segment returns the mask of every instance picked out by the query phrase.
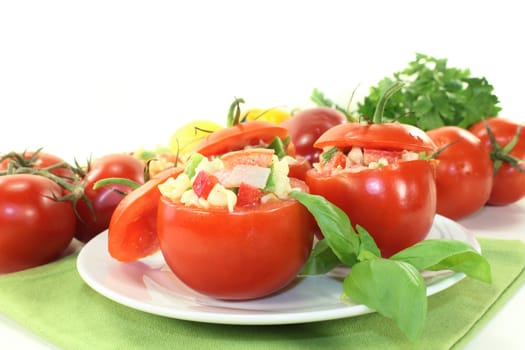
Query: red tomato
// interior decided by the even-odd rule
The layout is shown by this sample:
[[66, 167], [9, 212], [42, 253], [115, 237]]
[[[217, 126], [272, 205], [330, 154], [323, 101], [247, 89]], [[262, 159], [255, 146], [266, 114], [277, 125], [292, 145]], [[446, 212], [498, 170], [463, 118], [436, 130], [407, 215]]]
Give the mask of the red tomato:
[[207, 198], [209, 194], [213, 188], [219, 181], [217, 177], [205, 171], [199, 171], [199, 172], [193, 182], [192, 188], [197, 196], [200, 197]]
[[287, 129], [279, 125], [273, 123], [262, 121], [251, 121], [238, 124], [234, 126], [215, 131], [205, 138], [195, 147], [194, 151], [208, 157], [220, 155], [233, 151], [241, 150], [248, 146], [256, 146], [263, 142], [268, 144], [276, 137], [285, 138], [289, 135]]
[[[0, 170], [7, 170], [9, 162], [16, 162], [17, 166], [41, 169], [60, 164], [67, 164], [64, 160], [56, 155], [40, 151], [33, 152], [32, 150], [20, 153], [11, 153], [4, 155], [4, 159], [0, 163]], [[71, 178], [73, 174], [72, 170], [67, 166], [63, 166], [52, 170], [51, 172], [56, 175], [67, 179]]]
[[226, 209], [211, 208], [207, 210], [175, 203], [162, 196], [158, 210], [158, 234], [161, 250], [168, 265], [177, 277], [191, 288], [199, 292], [216, 298], [238, 300], [259, 298], [278, 291], [290, 283], [296, 276], [308, 258], [313, 244], [310, 215], [304, 206], [293, 200], [272, 201], [247, 208], [237, 208], [231, 213]]
[[[237, 161], [236, 154], [232, 151], [239, 151], [244, 149], [248, 146], [258, 147], [261, 143], [268, 144], [276, 137], [283, 139], [289, 136], [288, 129], [283, 126], [269, 122], [256, 120], [241, 123], [234, 126], [218, 130], [214, 132], [201, 141], [195, 148], [195, 152], [199, 153], [207, 157], [217, 156], [229, 153], [229, 157], [231, 157]], [[308, 160], [301, 156], [296, 156], [295, 147], [292, 140], [285, 151], [288, 155], [295, 158], [296, 162], [289, 165], [290, 173], [290, 177], [294, 177], [303, 180], [307, 170], [311, 168], [311, 164]], [[260, 149], [261, 153], [257, 155], [253, 154], [249, 156], [264, 159], [271, 162], [271, 154], [268, 159], [268, 154]], [[227, 164], [228, 160], [223, 159]]]
[[295, 154], [304, 157], [312, 164], [318, 161], [320, 150], [314, 147], [314, 142], [327, 130], [334, 126], [347, 122], [346, 116], [342, 113], [335, 109], [327, 107], [315, 107], [302, 110], [280, 124], [287, 128], [295, 148]]
[[342, 126], [334, 127], [327, 131], [316, 140], [314, 146], [318, 148], [331, 147], [337, 147], [343, 149], [347, 149], [352, 146], [362, 147], [366, 149], [377, 150], [401, 151], [406, 150], [417, 152], [421, 152], [428, 151], [433, 152], [435, 149], [435, 145], [428, 135], [422, 130], [414, 126], [397, 123], [369, 124], [355, 123], [348, 123]]
[[241, 207], [246, 207], [255, 205], [260, 204], [262, 196], [262, 191], [255, 187], [248, 185], [244, 183], [241, 183], [238, 190], [237, 195], [237, 201], [236, 206]]
[[[306, 181], [311, 193], [320, 194], [346, 212], [352, 224], [364, 227], [374, 238], [383, 256], [387, 257], [424, 239], [432, 225], [436, 210], [435, 161], [415, 159], [417, 160], [401, 160], [373, 169], [365, 167], [361, 170], [332, 172], [314, 168], [306, 173]], [[434, 152], [435, 146], [430, 138], [421, 130], [411, 126], [396, 123], [369, 125], [354, 123], [346, 123], [333, 127], [321, 136], [315, 144], [316, 147], [329, 148], [334, 146], [346, 150], [355, 145], [361, 147], [374, 147], [382, 150], [389, 149], [396, 155], [400, 149], [415, 152], [427, 150]], [[393, 139], [400, 134], [405, 145]], [[363, 153], [367, 153], [366, 148]]]
[[[515, 146], [507, 153], [520, 163], [513, 167], [507, 161], [503, 161], [494, 176], [492, 190], [487, 203], [493, 205], [505, 205], [513, 203], [525, 197], [525, 130], [521, 129]], [[491, 156], [495, 164], [500, 159], [504, 158], [503, 152], [498, 152], [492, 144], [487, 129], [488, 126], [492, 132], [499, 147], [503, 148], [507, 146], [516, 135], [520, 124], [504, 118], [498, 117], [486, 119], [486, 126], [484, 121], [480, 121], [469, 128], [470, 131], [479, 138], [487, 151]]]
[[132, 190], [127, 186], [116, 184], [108, 185], [94, 190], [93, 186], [97, 181], [108, 178], [125, 178], [140, 184], [144, 183], [144, 163], [140, 160], [128, 154], [111, 154], [95, 159], [91, 164], [86, 176], [83, 180], [85, 188], [84, 193], [89, 200], [93, 208], [93, 213], [89, 208], [85, 201], [81, 200], [77, 202], [76, 209], [80, 217], [77, 222], [75, 237], [82, 242], [86, 242], [108, 228], [111, 217], [117, 205], [123, 198], [125, 194]]
[[477, 211], [485, 205], [490, 195], [493, 181], [492, 163], [490, 157], [480, 139], [467, 130], [453, 126], [446, 126], [426, 132], [438, 147], [448, 147], [437, 156], [438, 161], [436, 182], [437, 192], [437, 213], [455, 220], [465, 217]]
[[108, 235], [108, 250], [111, 256], [117, 260], [125, 262], [134, 261], [150, 255], [159, 250], [159, 243], [157, 237], [157, 210], [159, 199], [161, 195], [158, 189], [158, 185], [170, 177], [176, 177], [184, 170], [180, 168], [169, 168], [157, 174], [147, 182], [124, 197], [119, 203], [114, 211], [109, 224]]
[[0, 176], [0, 273], [8, 273], [33, 267], [47, 263], [59, 257], [69, 245], [72, 240], [75, 226], [75, 216], [71, 206], [67, 201], [61, 202], [54, 199], [53, 195], [60, 197], [63, 193], [62, 188], [54, 182], [42, 176], [26, 174]]

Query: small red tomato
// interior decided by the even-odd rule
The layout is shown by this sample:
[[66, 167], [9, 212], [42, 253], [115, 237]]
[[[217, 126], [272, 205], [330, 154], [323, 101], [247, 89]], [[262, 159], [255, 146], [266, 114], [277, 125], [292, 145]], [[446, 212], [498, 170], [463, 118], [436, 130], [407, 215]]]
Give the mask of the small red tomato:
[[438, 148], [444, 148], [437, 157], [438, 162], [436, 182], [437, 194], [437, 213], [455, 220], [465, 217], [475, 212], [484, 206], [489, 198], [492, 189], [493, 177], [492, 163], [489, 155], [479, 138], [463, 128], [452, 126], [445, 126], [427, 132]]
[[[40, 151], [29, 151], [18, 153], [14, 152], [4, 155], [3, 159], [0, 163], [0, 170], [7, 170], [10, 162], [15, 162], [16, 166], [21, 166], [31, 168], [40, 169], [55, 166], [50, 172], [67, 180], [73, 177], [74, 175], [68, 164], [61, 158], [53, 154]], [[64, 164], [64, 166], [59, 166], [60, 164]]]
[[24, 174], [0, 176], [0, 273], [9, 273], [33, 267], [47, 263], [59, 257], [69, 245], [72, 240], [75, 226], [75, 216], [71, 206], [67, 201], [57, 201], [55, 197], [60, 197], [64, 194], [62, 188], [51, 180], [39, 175]]
[[112, 214], [118, 204], [131, 189], [127, 186], [116, 184], [107, 185], [97, 189], [93, 189], [94, 184], [100, 180], [111, 178], [125, 178], [140, 184], [144, 183], [144, 163], [140, 160], [128, 154], [110, 154], [96, 159], [92, 162], [84, 180], [83, 178], [85, 188], [84, 193], [92, 205], [93, 211], [92, 212], [84, 200], [77, 201], [76, 209], [80, 217], [78, 217], [75, 237], [82, 242], [86, 242], [108, 228]]
[[[487, 203], [491, 205], [507, 205], [516, 202], [525, 196], [525, 130], [523, 130], [523, 125], [505, 118], [497, 117], [493, 117], [477, 123], [470, 127], [468, 130], [478, 137], [493, 160], [495, 173], [491, 193]], [[489, 135], [488, 128], [494, 136], [496, 144], [493, 144]], [[510, 150], [504, 149], [511, 146]], [[516, 143], [512, 147], [512, 142]]]
[[313, 107], [301, 111], [284, 121], [281, 125], [287, 128], [295, 148], [296, 155], [304, 157], [312, 164], [318, 161], [321, 150], [313, 146], [314, 142], [326, 131], [332, 127], [347, 122], [346, 116], [342, 113], [335, 109], [327, 107]]

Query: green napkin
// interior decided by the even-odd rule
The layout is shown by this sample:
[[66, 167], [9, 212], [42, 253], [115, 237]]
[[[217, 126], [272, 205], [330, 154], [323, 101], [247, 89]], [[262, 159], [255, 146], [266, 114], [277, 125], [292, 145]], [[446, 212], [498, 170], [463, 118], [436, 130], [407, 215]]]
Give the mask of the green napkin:
[[448, 349], [464, 345], [475, 333], [503, 304], [524, 281], [525, 247], [524, 242], [489, 239], [479, 239], [484, 254], [491, 264], [494, 282], [490, 285], [468, 278], [448, 289], [430, 297], [425, 331], [421, 341], [411, 345], [391, 321], [375, 313], [337, 320], [293, 325], [255, 326], [238, 326], [201, 323], [172, 319], [141, 312], [116, 303], [95, 292], [81, 279], [76, 269], [76, 254], [60, 261], [37, 268], [0, 277], [0, 311], [37, 334], [65, 349], [209, 349], [220, 350], [251, 349], [317, 349], [321, 347], [333, 350], [354, 348], [367, 349], [385, 348], [392, 349]]

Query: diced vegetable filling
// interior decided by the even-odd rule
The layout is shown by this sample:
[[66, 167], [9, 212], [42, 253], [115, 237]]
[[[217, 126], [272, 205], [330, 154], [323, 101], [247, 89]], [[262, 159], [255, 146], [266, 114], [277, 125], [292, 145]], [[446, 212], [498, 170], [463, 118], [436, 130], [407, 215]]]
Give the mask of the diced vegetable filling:
[[341, 172], [356, 172], [367, 169], [374, 169], [403, 161], [407, 161], [420, 159], [420, 153], [409, 151], [403, 151], [372, 149], [363, 148], [354, 146], [349, 151], [345, 152], [335, 147], [328, 147], [324, 149], [320, 156], [320, 162], [314, 164], [314, 168], [323, 173], [330, 174]]
[[289, 157], [279, 158], [272, 149], [247, 149], [242, 151], [231, 152], [220, 157], [216, 157], [211, 160], [199, 154], [194, 154], [187, 163], [185, 171], [176, 178], [171, 178], [159, 186], [160, 193], [175, 202], [179, 202], [189, 206], [194, 206], [207, 209], [211, 207], [227, 208], [230, 212], [240, 207], [248, 207], [273, 200], [289, 198], [292, 187], [288, 176], [289, 166]]

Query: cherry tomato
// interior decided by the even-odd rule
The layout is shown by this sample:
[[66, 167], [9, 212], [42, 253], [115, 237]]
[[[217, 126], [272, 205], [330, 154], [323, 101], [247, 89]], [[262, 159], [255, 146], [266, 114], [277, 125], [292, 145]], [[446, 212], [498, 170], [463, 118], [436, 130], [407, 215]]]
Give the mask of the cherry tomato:
[[159, 247], [157, 236], [157, 210], [159, 199], [161, 195], [158, 189], [158, 185], [170, 177], [175, 177], [184, 170], [181, 168], [169, 168], [157, 174], [143, 185], [134, 190], [123, 198], [116, 207], [110, 220], [108, 232], [108, 250], [111, 256], [116, 259], [124, 262], [135, 261], [150, 255], [158, 251]]
[[438, 162], [436, 182], [437, 192], [437, 213], [455, 220], [465, 217], [477, 211], [485, 205], [490, 195], [493, 181], [492, 161], [480, 139], [467, 130], [453, 126], [444, 126], [427, 132], [438, 148], [445, 147], [437, 157]]
[[[396, 123], [371, 125], [352, 123], [345, 123], [332, 128], [319, 138], [314, 146], [325, 148], [336, 147], [346, 151], [355, 145], [361, 161], [365, 159], [364, 155], [369, 151], [360, 147], [374, 146], [384, 152], [389, 151], [401, 158], [404, 150], [409, 157], [370, 168], [368, 164], [361, 165], [357, 168], [325, 169], [315, 167], [307, 172], [306, 181], [311, 193], [320, 194], [346, 212], [352, 224], [362, 226], [372, 235], [381, 251], [382, 256], [387, 257], [424, 239], [432, 225], [436, 210], [435, 160], [418, 160], [418, 152], [422, 150], [435, 151], [435, 146], [430, 138], [421, 130], [411, 126]], [[403, 143], [392, 140], [395, 135], [404, 135]], [[352, 163], [353, 154], [349, 154], [345, 166]]]
[[[494, 162], [495, 172], [491, 193], [487, 203], [491, 205], [507, 205], [516, 202], [525, 196], [525, 132], [523, 125], [505, 118], [499, 117], [493, 117], [481, 121], [471, 126], [469, 130], [480, 139], [485, 148], [490, 155]], [[515, 144], [510, 151], [506, 152], [497, 151], [500, 148], [505, 148], [516, 137], [519, 126], [521, 128]], [[497, 146], [493, 146], [486, 127], [490, 129], [495, 138]], [[505, 160], [500, 163], [501, 159], [509, 157], [508, 156], [514, 157], [515, 167]]]
[[175, 154], [185, 155], [193, 152], [196, 145], [203, 139], [212, 133], [223, 128], [222, 126], [214, 122], [205, 120], [195, 120], [181, 126], [174, 132], [169, 141], [169, 150]]
[[[7, 170], [10, 162], [16, 162], [16, 166], [22, 166], [32, 168], [41, 169], [60, 164], [66, 164], [66, 162], [61, 158], [53, 154], [45, 152], [38, 150], [40, 151], [27, 151], [20, 153], [12, 152], [3, 156], [3, 159], [0, 163], [0, 170]], [[72, 178], [73, 173], [69, 166], [63, 166], [61, 167], [57, 167], [50, 171], [56, 175], [67, 179]]]
[[168, 265], [177, 277], [192, 289], [212, 297], [223, 299], [239, 300], [259, 298], [278, 291], [290, 283], [296, 276], [308, 258], [313, 244], [313, 235], [311, 229], [311, 218], [306, 208], [293, 199], [267, 202], [247, 207], [238, 207], [233, 213], [225, 209], [211, 208], [207, 210], [175, 203], [161, 196], [158, 211], [158, 235], [162, 253]]
[[77, 201], [76, 209], [79, 215], [76, 228], [75, 237], [82, 242], [86, 242], [108, 228], [112, 214], [118, 204], [131, 189], [130, 187], [118, 184], [113, 184], [104, 186], [95, 190], [93, 188], [94, 184], [100, 180], [110, 178], [125, 178], [140, 184], [144, 183], [144, 163], [140, 160], [128, 154], [109, 154], [96, 159], [91, 164], [83, 181], [85, 187], [84, 194], [91, 203], [93, 211], [91, 211], [86, 202], [82, 200]]
[[61, 256], [72, 240], [75, 226], [75, 216], [71, 206], [67, 201], [57, 201], [54, 196], [60, 197], [64, 194], [62, 188], [53, 181], [42, 176], [29, 174], [0, 176], [0, 273], [9, 273], [33, 267], [47, 263]]
[[327, 107], [315, 107], [302, 110], [283, 122], [281, 125], [287, 128], [295, 148], [296, 155], [304, 157], [312, 164], [318, 161], [320, 150], [314, 146], [314, 142], [327, 130], [334, 126], [347, 122], [346, 116], [342, 113], [335, 109]]

